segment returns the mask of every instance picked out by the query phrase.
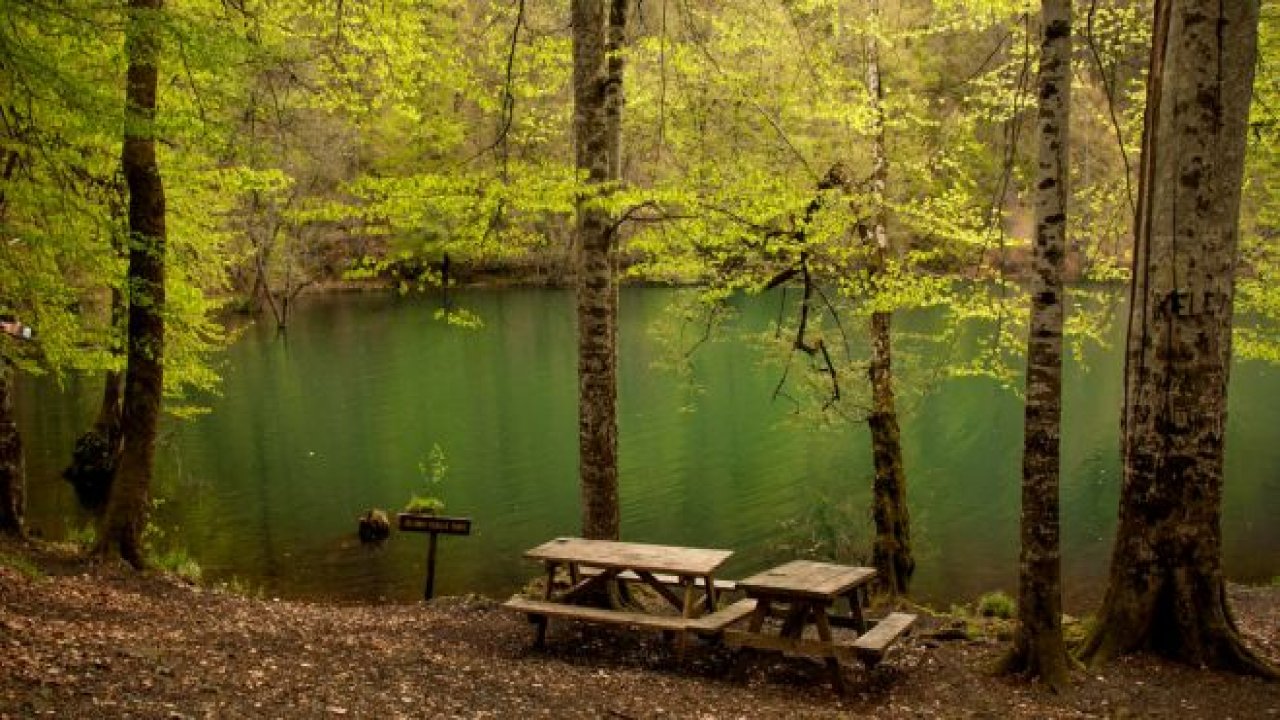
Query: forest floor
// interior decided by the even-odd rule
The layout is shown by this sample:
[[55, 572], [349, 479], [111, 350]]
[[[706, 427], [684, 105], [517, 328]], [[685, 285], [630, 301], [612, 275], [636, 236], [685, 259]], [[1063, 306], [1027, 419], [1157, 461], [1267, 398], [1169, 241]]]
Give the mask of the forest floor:
[[[1280, 684], [1176, 665], [1149, 657], [1126, 657], [1099, 671], [1076, 671], [1070, 692], [1057, 696], [1034, 684], [990, 675], [987, 670], [1006, 647], [1001, 624], [929, 616], [876, 670], [846, 669], [847, 695], [833, 693], [824, 667], [811, 661], [743, 653], [695, 642], [681, 663], [657, 634], [553, 624], [545, 651], [531, 649], [532, 626], [483, 597], [447, 598], [411, 605], [349, 605], [274, 601], [186, 584], [169, 576], [88, 563], [66, 548], [0, 541], [0, 719], [51, 716], [63, 718], [134, 717], [146, 718], [499, 717], [612, 718], [923, 717], [1036, 718], [1123, 717], [1280, 718]], [[1230, 593], [1239, 624], [1256, 650], [1280, 660], [1280, 587], [1232, 587]]]

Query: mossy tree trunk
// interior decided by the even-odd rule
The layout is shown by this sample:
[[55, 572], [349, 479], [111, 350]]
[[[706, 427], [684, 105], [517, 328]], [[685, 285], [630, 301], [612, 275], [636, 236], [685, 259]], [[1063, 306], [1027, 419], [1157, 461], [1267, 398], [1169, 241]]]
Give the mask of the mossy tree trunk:
[[1066, 246], [1071, 50], [1071, 0], [1043, 0], [1042, 5], [1041, 40], [1038, 86], [1038, 171], [1035, 198], [1035, 229], [1027, 360], [1021, 508], [1021, 551], [1019, 581], [1018, 627], [1005, 669], [1038, 677], [1054, 690], [1064, 689], [1068, 681], [1069, 659], [1065, 649], [1061, 625], [1061, 569], [1059, 503], [1062, 361], [1062, 337], [1064, 320], [1063, 269]]
[[155, 122], [162, 0], [129, 0], [126, 39], [127, 74], [122, 165], [128, 190], [128, 291], [127, 354], [121, 424], [123, 440], [119, 465], [101, 525], [96, 551], [102, 555], [117, 554], [136, 568], [144, 565], [142, 534], [146, 523], [156, 435], [163, 389], [166, 226], [164, 190], [156, 158]]
[[[881, 576], [883, 587], [892, 594], [906, 594], [914, 568], [906, 492], [906, 479], [893, 383], [891, 343], [891, 313], [886, 311], [872, 312], [870, 327], [872, 353], [868, 369], [868, 377], [872, 393], [872, 411], [868, 420], [875, 474], [873, 486], [873, 519], [875, 527], [872, 562]], [[867, 88], [873, 112], [873, 168], [871, 186], [875, 201], [875, 213], [866, 238], [873, 246], [872, 278], [884, 273], [891, 249], [887, 229], [885, 198], [889, 167], [886, 146], [882, 84], [877, 33], [880, 9], [878, 0], [871, 0], [873, 28], [867, 39]]]
[[617, 286], [615, 272], [618, 227], [611, 215], [597, 204], [606, 184], [619, 180], [621, 167], [621, 115], [624, 102], [622, 84], [623, 61], [620, 52], [624, 44], [630, 0], [572, 0], [573, 47], [574, 131], [576, 165], [586, 176], [590, 191], [577, 203], [577, 296], [579, 403], [579, 445], [583, 535], [588, 538], [618, 539], [620, 530], [617, 454]]
[[[74, 487], [79, 503], [86, 510], [101, 512], [109, 495], [119, 459], [122, 435], [121, 428], [124, 372], [109, 369], [104, 374], [104, 384], [98, 413], [92, 427], [76, 440], [70, 464], [63, 472], [63, 476]], [[127, 320], [127, 307], [123, 292], [112, 289], [112, 328], [123, 328]]]
[[1256, 53], [1259, 6], [1257, 0], [1158, 0], [1148, 82], [1126, 356], [1122, 446], [1124, 465], [1119, 518], [1108, 585], [1097, 622], [1082, 649], [1082, 657], [1094, 665], [1131, 651], [1150, 650], [1190, 664], [1277, 677], [1277, 672], [1243, 644], [1227, 602], [1221, 563], [1221, 510], [1226, 410], [1239, 213], [1247, 123]]

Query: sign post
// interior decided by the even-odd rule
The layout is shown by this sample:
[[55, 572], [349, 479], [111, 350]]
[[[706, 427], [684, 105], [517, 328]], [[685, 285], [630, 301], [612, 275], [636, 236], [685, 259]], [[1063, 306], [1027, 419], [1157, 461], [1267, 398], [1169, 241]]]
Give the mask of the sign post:
[[424, 593], [424, 600], [430, 600], [433, 596], [436, 559], [437, 538], [438, 534], [459, 535], [470, 535], [471, 518], [429, 515], [414, 513], [398, 513], [398, 526], [401, 531], [429, 533], [426, 579]]

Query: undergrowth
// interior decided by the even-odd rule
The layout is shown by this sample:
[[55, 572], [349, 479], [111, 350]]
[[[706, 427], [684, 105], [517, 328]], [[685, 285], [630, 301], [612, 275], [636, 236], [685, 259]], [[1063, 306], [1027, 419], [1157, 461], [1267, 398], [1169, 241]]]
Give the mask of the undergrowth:
[[45, 576], [44, 572], [26, 557], [5, 552], [0, 552], [0, 567], [5, 567], [14, 570], [32, 580], [38, 580]]

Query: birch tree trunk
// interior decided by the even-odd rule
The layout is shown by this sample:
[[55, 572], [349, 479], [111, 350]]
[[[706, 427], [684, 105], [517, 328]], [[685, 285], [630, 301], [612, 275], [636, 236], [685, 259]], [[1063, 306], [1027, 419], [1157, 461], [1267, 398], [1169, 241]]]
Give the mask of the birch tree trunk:
[[[582, 502], [582, 531], [585, 538], [618, 539], [620, 530], [617, 457], [617, 288], [615, 274], [617, 227], [609, 213], [592, 202], [601, 192], [591, 192], [579, 201], [577, 212], [577, 288], [580, 478]], [[618, 181], [621, 169], [622, 55], [630, 0], [572, 0], [574, 76], [574, 135], [576, 164], [592, 187]]]
[[1081, 653], [1093, 665], [1130, 651], [1151, 650], [1188, 663], [1274, 677], [1278, 674], [1243, 644], [1227, 602], [1221, 564], [1221, 509], [1226, 408], [1239, 214], [1247, 122], [1256, 52], [1259, 4], [1256, 0], [1157, 0], [1148, 82], [1126, 356], [1122, 441], [1124, 466], [1119, 519], [1107, 591], [1095, 626]]
[[[914, 567], [914, 560], [911, 552], [909, 514], [906, 497], [906, 481], [893, 383], [891, 355], [891, 312], [879, 311], [872, 314], [870, 324], [872, 354], [868, 368], [868, 376], [872, 392], [872, 412], [868, 420], [875, 474], [873, 488], [873, 518], [876, 534], [873, 546], [873, 562], [887, 590], [892, 594], [906, 594]], [[867, 60], [866, 81], [874, 118], [872, 190], [875, 198], [875, 214], [867, 239], [874, 244], [872, 278], [884, 272], [890, 251], [886, 220], [885, 197], [888, 173], [882, 87], [878, 46], [880, 7], [878, 0], [871, 0], [873, 24], [866, 46]]]
[[1061, 628], [1061, 574], [1059, 500], [1062, 361], [1062, 336], [1064, 320], [1063, 269], [1066, 246], [1068, 163], [1072, 43], [1071, 30], [1072, 0], [1043, 0], [1041, 49], [1039, 65], [1038, 172], [1035, 196], [1035, 231], [1027, 360], [1021, 519], [1021, 550], [1018, 613], [1019, 624], [1005, 669], [1038, 677], [1054, 690], [1064, 689], [1068, 681], [1068, 660]]
[[129, 194], [128, 213], [129, 246], [128, 281], [129, 298], [127, 359], [121, 427], [123, 439], [120, 461], [100, 529], [96, 552], [102, 555], [117, 554], [138, 569], [144, 565], [142, 534], [146, 521], [163, 382], [166, 229], [164, 189], [156, 159], [155, 121], [162, 0], [129, 0], [126, 41], [127, 73], [122, 166]]
[[17, 536], [22, 535], [25, 506], [25, 469], [21, 438], [13, 412], [13, 372], [7, 359], [0, 358], [0, 533]]

